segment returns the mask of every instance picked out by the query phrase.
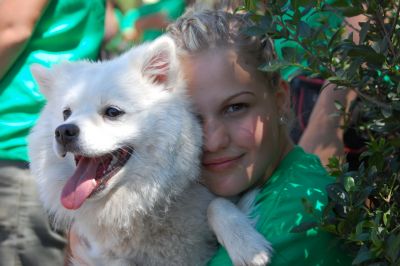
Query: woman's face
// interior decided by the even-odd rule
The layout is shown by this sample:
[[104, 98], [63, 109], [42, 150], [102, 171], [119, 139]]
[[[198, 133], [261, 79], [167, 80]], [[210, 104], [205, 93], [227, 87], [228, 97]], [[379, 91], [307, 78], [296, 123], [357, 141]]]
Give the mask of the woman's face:
[[289, 151], [292, 146], [283, 126], [279, 125], [279, 116], [284, 113], [287, 102], [287, 88], [284, 83], [273, 92], [267, 89], [266, 81], [255, 68], [255, 63], [238, 56], [234, 49], [218, 49], [200, 54], [183, 60], [189, 91], [200, 119], [203, 125], [204, 142], [202, 162], [202, 182], [214, 193], [221, 196], [231, 196], [239, 194], [254, 185], [262, 184], [271, 174], [285, 154]]

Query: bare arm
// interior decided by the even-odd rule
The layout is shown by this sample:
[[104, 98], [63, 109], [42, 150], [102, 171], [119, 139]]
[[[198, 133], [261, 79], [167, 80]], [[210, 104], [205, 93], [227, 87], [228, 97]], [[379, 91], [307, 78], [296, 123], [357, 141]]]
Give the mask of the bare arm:
[[2, 78], [13, 64], [22, 51], [27, 41], [29, 40], [37, 22], [50, 0], [1, 0], [0, 5], [0, 78]]
[[165, 29], [168, 25], [170, 22], [168, 19], [166, 14], [162, 12], [157, 12], [159, 13], [152, 14], [141, 18], [137, 20], [133, 26], [133, 30], [125, 32], [124, 37], [128, 40], [130, 40], [137, 41], [146, 29]]
[[[343, 131], [340, 127], [343, 123], [342, 117], [335, 115], [338, 111], [335, 106], [335, 101], [340, 102], [346, 109], [347, 112], [350, 104], [357, 96], [355, 92], [352, 89], [336, 90], [336, 85], [330, 84], [322, 91], [312, 111], [307, 127], [303, 133], [299, 142], [299, 145], [303, 147], [306, 151], [318, 155], [323, 165], [327, 165], [330, 157], [335, 156], [343, 157], [344, 155]], [[353, 41], [358, 44], [359, 42], [359, 31], [360, 27], [358, 23], [367, 20], [364, 16], [361, 15], [344, 19], [347, 32], [353, 32]]]
[[344, 90], [335, 90], [336, 85], [330, 84], [322, 91], [312, 112], [309, 121], [309, 123], [298, 144], [303, 147], [308, 152], [318, 155], [321, 161], [324, 166], [328, 164], [328, 159], [333, 156], [344, 157], [343, 129], [339, 126], [344, 123], [342, 117], [333, 114], [338, 112], [335, 106], [335, 101], [337, 101], [344, 105], [347, 110], [352, 100], [353, 101], [356, 97], [356, 93], [352, 90], [348, 89]]
[[111, 1], [107, 1], [106, 3], [106, 7], [105, 26], [105, 34], [103, 42], [107, 42], [111, 40], [118, 32], [119, 30], [119, 23], [114, 13], [114, 5]]

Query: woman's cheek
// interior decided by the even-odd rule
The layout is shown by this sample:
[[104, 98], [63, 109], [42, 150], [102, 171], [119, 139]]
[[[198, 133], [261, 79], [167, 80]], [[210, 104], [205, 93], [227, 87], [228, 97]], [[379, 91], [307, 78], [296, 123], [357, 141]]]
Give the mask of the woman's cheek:
[[265, 141], [265, 139], [268, 135], [267, 127], [268, 123], [266, 123], [267, 119], [263, 119], [259, 116], [244, 121], [239, 125], [235, 125], [236, 129], [235, 138], [238, 143], [248, 148], [253, 148], [262, 144], [263, 140]]

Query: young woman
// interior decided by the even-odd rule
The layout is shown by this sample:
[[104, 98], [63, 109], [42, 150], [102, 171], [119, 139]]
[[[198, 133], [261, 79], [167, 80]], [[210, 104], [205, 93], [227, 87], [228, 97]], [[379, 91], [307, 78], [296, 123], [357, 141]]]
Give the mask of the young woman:
[[[302, 222], [315, 218], [307, 214], [302, 203], [302, 198], [306, 198], [319, 212], [327, 201], [325, 186], [333, 181], [327, 174], [317, 157], [306, 153], [299, 146], [294, 146], [289, 136], [288, 131], [290, 117], [288, 87], [280, 78], [278, 73], [267, 73], [257, 70], [258, 66], [275, 58], [274, 50], [269, 39], [250, 37], [243, 33], [243, 29], [252, 24], [248, 17], [238, 14], [234, 15], [220, 11], [197, 11], [190, 10], [169, 27], [169, 34], [177, 43], [190, 94], [203, 127], [204, 139], [202, 182], [214, 193], [220, 196], [229, 196], [240, 195], [252, 188], [259, 188], [260, 191], [254, 200], [251, 217], [257, 221], [256, 227], [274, 247], [274, 254], [271, 265], [350, 265], [351, 261], [339, 248], [333, 236], [317, 230], [309, 230], [304, 233], [290, 233], [291, 229]], [[209, 265], [231, 265], [230, 258], [222, 247], [210, 261]]]
[[[242, 34], [244, 27], [251, 25], [250, 19], [243, 15], [235, 15], [220, 11], [196, 11], [190, 10], [168, 28], [168, 33], [177, 43], [183, 71], [188, 85], [188, 91], [203, 127], [204, 135], [204, 143], [202, 163], [202, 183], [217, 195], [225, 197], [242, 195], [251, 189], [259, 189], [258, 193], [254, 199], [250, 215], [257, 229], [271, 243], [274, 250], [271, 265], [351, 265], [351, 260], [340, 249], [333, 236], [318, 230], [309, 230], [304, 233], [291, 233], [292, 228], [304, 221], [316, 219], [305, 211], [302, 201], [304, 197], [315, 206], [317, 216], [327, 200], [325, 186], [334, 181], [327, 174], [317, 157], [306, 153], [299, 147], [293, 144], [288, 133], [290, 117], [288, 87], [286, 83], [280, 79], [279, 73], [265, 73], [257, 69], [260, 64], [275, 59], [274, 47], [269, 39], [260, 39]], [[210, 261], [208, 265], [232, 265], [226, 250], [221, 247]], [[71, 234], [72, 245], [78, 240]]]

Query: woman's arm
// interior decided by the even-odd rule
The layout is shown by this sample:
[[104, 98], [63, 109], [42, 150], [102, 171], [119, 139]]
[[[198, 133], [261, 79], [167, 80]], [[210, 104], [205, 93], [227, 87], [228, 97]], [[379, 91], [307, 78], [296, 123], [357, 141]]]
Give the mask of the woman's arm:
[[0, 79], [4, 76], [11, 67], [22, 51], [26, 43], [30, 39], [36, 24], [50, 0], [1, 0], [0, 4]]
[[[343, 105], [347, 111], [352, 101], [356, 99], [357, 95], [355, 91], [349, 88], [345, 89], [337, 90], [335, 85], [329, 84], [322, 91], [313, 109], [307, 126], [299, 141], [299, 145], [303, 147], [305, 151], [318, 155], [323, 165], [326, 166], [332, 156], [344, 157], [345, 153], [344, 148], [343, 136], [344, 130], [339, 126], [343, 124], [343, 118], [334, 114], [338, 112], [335, 106], [335, 102], [337, 101]], [[353, 34], [353, 41], [358, 44], [359, 42], [359, 33], [360, 27], [359, 22], [366, 21], [366, 17], [360, 15], [353, 17], [345, 18], [345, 23], [346, 31]]]
[[339, 126], [343, 124], [343, 119], [341, 116], [337, 115], [338, 111], [335, 106], [336, 101], [340, 102], [347, 110], [351, 103], [357, 96], [353, 90], [347, 89], [337, 90], [335, 85], [329, 84], [321, 93], [311, 114], [308, 125], [301, 137], [299, 144], [306, 151], [318, 155], [323, 165], [327, 165], [330, 157], [335, 156], [343, 157], [344, 155], [343, 129]]

